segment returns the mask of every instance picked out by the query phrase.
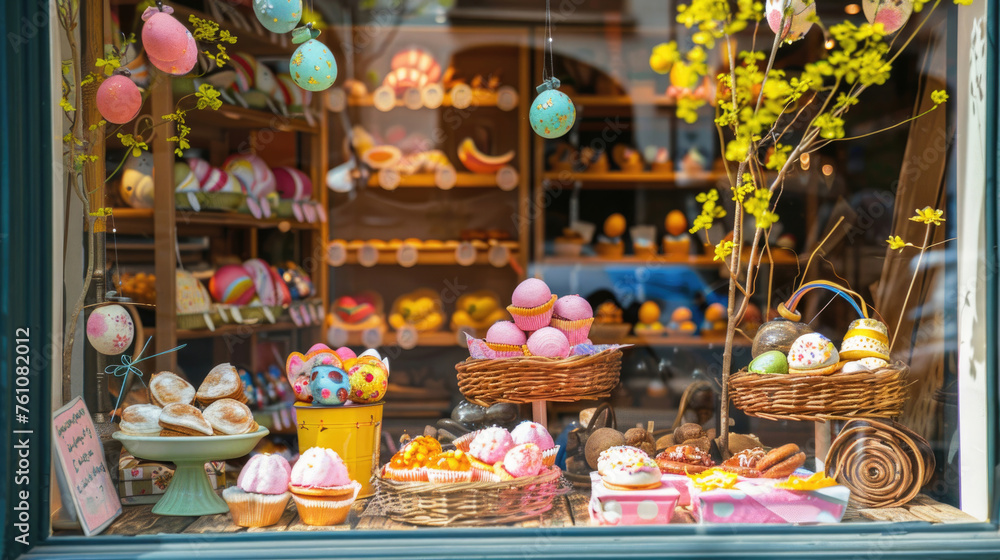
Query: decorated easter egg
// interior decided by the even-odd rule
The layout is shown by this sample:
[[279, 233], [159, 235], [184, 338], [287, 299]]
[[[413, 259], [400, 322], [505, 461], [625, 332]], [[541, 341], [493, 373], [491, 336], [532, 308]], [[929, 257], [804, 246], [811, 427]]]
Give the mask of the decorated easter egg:
[[248, 91], [254, 87], [255, 69], [257, 65], [257, 61], [252, 55], [242, 53], [234, 53], [230, 55], [230, 61], [235, 71], [235, 80], [233, 84], [237, 91], [244, 93]]
[[[784, 28], [781, 33], [782, 39], [789, 42], [795, 41], [801, 38], [809, 31], [813, 24], [813, 20], [816, 16], [816, 7], [815, 2], [806, 2], [802, 0], [791, 0], [790, 5], [791, 15], [786, 19]], [[782, 22], [783, 14], [782, 8], [786, 0], [766, 0], [766, 15], [769, 26], [774, 33], [778, 33]]]
[[387, 382], [389, 374], [387, 366], [377, 358], [371, 359], [365, 359], [370, 357], [363, 356], [349, 361], [352, 365], [349, 369], [350, 386], [351, 390], [350, 397], [352, 401], [362, 403], [371, 403], [380, 401], [384, 398], [387, 388]]
[[309, 390], [315, 403], [328, 406], [338, 406], [342, 405], [351, 398], [351, 385], [348, 374], [341, 368], [330, 365], [319, 365], [312, 368], [309, 381]]
[[802, 335], [794, 341], [788, 353], [787, 359], [790, 370], [809, 371], [817, 371], [835, 366], [839, 361], [839, 354], [837, 349], [831, 341], [822, 334], [814, 332]]
[[174, 170], [175, 192], [194, 192], [200, 190], [200, 184], [190, 165], [184, 162], [179, 161], [174, 163]]
[[255, 67], [255, 85], [258, 90], [270, 97], [275, 97], [278, 89], [278, 81], [273, 71], [266, 65], [258, 61]]
[[142, 28], [141, 35], [143, 46], [151, 62], [159, 68], [156, 61], [165, 62], [172, 62], [182, 58], [189, 45], [190, 33], [177, 19], [170, 15], [173, 11], [172, 8], [166, 7], [161, 11], [154, 7], [150, 7], [143, 13], [142, 18], [145, 22]]
[[763, 353], [752, 360], [747, 368], [750, 373], [761, 374], [788, 374], [788, 362], [785, 354], [780, 351], [772, 350]]
[[290, 292], [292, 299], [296, 300], [308, 298], [315, 292], [314, 287], [308, 275], [292, 263], [289, 263], [288, 268], [282, 269], [278, 269]]
[[278, 304], [281, 294], [274, 282], [271, 272], [271, 268], [264, 260], [257, 258], [249, 259], [243, 263], [243, 267], [251, 276], [256, 294], [262, 304], [266, 306], [273, 306]]
[[206, 160], [199, 158], [188, 158], [186, 160], [199, 184], [204, 183], [208, 175], [211, 171], [212, 167]]
[[287, 33], [292, 31], [298, 24], [302, 16], [302, 0], [254, 0], [253, 6], [256, 17], [265, 28], [274, 33]]
[[153, 154], [143, 151], [139, 157], [129, 158], [124, 167], [120, 188], [121, 197], [128, 206], [135, 208], [152, 208], [154, 201], [153, 166]]
[[540, 93], [531, 104], [529, 111], [529, 119], [532, 129], [539, 135], [545, 138], [557, 138], [566, 134], [574, 124], [576, 114], [575, 107], [572, 101], [566, 94], [554, 89], [549, 89]]
[[309, 403], [313, 402], [313, 398], [309, 384], [311, 375], [303, 373], [296, 376], [292, 384], [293, 393], [298, 401]]
[[123, 75], [115, 75], [103, 80], [96, 94], [96, 105], [103, 118], [109, 122], [117, 124], [124, 124], [134, 119], [141, 109], [142, 97], [138, 87], [133, 81]]
[[294, 200], [307, 200], [311, 198], [312, 188], [312, 183], [308, 175], [300, 170], [290, 167], [280, 167], [273, 170], [273, 174], [275, 178], [275, 188], [280, 198]]
[[215, 300], [220, 303], [240, 305], [247, 304], [254, 298], [255, 290], [252, 278], [244, 267], [240, 265], [225, 265], [216, 270], [209, 283], [209, 290]]
[[335, 58], [327, 46], [315, 39], [310, 39], [299, 46], [292, 55], [290, 63], [290, 72], [295, 83], [303, 89], [311, 91], [322, 91], [332, 86], [336, 79], [338, 70]]
[[178, 314], [203, 313], [211, 309], [212, 302], [211, 297], [203, 283], [196, 279], [189, 271], [178, 269], [175, 276], [175, 290], [176, 310]]
[[296, 110], [300, 110], [309, 103], [306, 99], [307, 95], [311, 100], [311, 92], [307, 92], [298, 87], [290, 74], [283, 73], [277, 75], [277, 80], [284, 88], [281, 90], [285, 96], [285, 104], [291, 109]]
[[102, 306], [95, 309], [88, 318], [86, 331], [88, 340], [99, 353], [107, 355], [118, 355], [125, 351], [134, 340], [135, 329], [131, 316], [125, 308], [116, 304]]
[[881, 23], [884, 27], [886, 33], [891, 34], [896, 32], [905, 25], [913, 11], [913, 0], [863, 0], [862, 5], [864, 14], [867, 20], [872, 24]]
[[168, 61], [161, 60], [150, 54], [148, 59], [155, 67], [164, 72], [172, 75], [179, 76], [186, 74], [192, 70], [196, 64], [198, 59], [198, 49], [196, 41], [190, 32], [187, 32], [187, 43], [179, 59]]
[[275, 175], [270, 168], [259, 156], [252, 154], [235, 154], [226, 159], [223, 165], [225, 171], [238, 179], [248, 193], [261, 198], [275, 191], [276, 185]]

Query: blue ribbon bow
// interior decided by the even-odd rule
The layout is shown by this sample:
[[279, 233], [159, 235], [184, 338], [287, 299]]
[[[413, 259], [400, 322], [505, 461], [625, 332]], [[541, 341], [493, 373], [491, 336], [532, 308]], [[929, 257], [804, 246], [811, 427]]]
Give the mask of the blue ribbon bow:
[[[142, 372], [134, 365], [146, 360], [177, 351], [187, 346], [186, 343], [174, 348], [152, 355], [133, 360], [131, 356], [127, 354], [121, 355], [121, 365], [108, 365], [105, 369], [105, 373], [117, 377], [124, 377], [121, 390], [112, 415], [111, 420], [113, 421], [116, 412], [125, 393], [129, 373], [134, 373], [146, 387]], [[149, 337], [138, 355], [141, 356], [148, 346], [153, 337]]]

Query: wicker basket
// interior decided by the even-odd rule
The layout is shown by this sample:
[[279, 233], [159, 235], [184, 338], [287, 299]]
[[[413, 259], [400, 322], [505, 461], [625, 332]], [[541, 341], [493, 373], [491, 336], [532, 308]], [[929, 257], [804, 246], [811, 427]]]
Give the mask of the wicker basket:
[[458, 387], [467, 400], [485, 407], [499, 402], [522, 403], [537, 401], [575, 402], [579, 400], [603, 398], [609, 396], [611, 391], [619, 382], [622, 354], [621, 350], [613, 349], [586, 356], [575, 356], [563, 359], [530, 356], [488, 360], [471, 358], [456, 365]]
[[853, 373], [839, 372], [827, 375], [792, 374], [780, 375], [776, 374], [760, 375], [741, 371], [732, 375], [729, 380], [730, 396], [734, 405], [748, 415], [774, 420], [802, 420], [809, 421], [846, 420], [854, 418], [889, 418], [901, 415], [906, 397], [908, 366], [899, 363], [876, 371]]
[[245, 203], [246, 195], [241, 193], [225, 192], [209, 192], [204, 194], [205, 199], [202, 210], [236, 211], [241, 205]]
[[[239, 310], [244, 322], [268, 322], [264, 311], [264, 307], [257, 305], [253, 306], [240, 306]], [[273, 317], [277, 322], [280, 319], [284, 312], [284, 307], [280, 305], [274, 306], [267, 306], [270, 310]]]
[[378, 490], [376, 503], [386, 517], [398, 522], [429, 526], [486, 526], [517, 522], [541, 515], [551, 509], [555, 497], [567, 491], [561, 485], [561, 471], [557, 468], [552, 468], [538, 476], [521, 478], [502, 482], [476, 482], [444, 484], [424, 482], [401, 482], [375, 477], [374, 481]]
[[[196, 330], [207, 329], [208, 325], [205, 320], [206, 313], [194, 313], [180, 314], [176, 314], [176, 328], [182, 330]], [[215, 327], [219, 327], [223, 323], [221, 315], [218, 311], [214, 310], [207, 313]]]

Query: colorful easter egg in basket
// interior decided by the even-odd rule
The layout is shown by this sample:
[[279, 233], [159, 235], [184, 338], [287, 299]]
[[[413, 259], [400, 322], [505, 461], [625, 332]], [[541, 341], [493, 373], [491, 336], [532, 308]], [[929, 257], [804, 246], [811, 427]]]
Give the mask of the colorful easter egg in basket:
[[309, 381], [309, 387], [314, 403], [329, 406], [337, 406], [342, 405], [351, 398], [351, 385], [348, 374], [341, 368], [331, 365], [317, 365], [312, 368]]

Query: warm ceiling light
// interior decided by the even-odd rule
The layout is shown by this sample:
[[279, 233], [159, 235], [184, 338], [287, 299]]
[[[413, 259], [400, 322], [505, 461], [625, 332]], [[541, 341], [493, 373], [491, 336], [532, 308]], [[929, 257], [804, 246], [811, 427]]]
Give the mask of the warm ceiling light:
[[822, 167], [822, 173], [826, 176], [831, 176], [833, 173], [833, 166], [829, 164], [827, 164]]
[[824, 46], [826, 50], [832, 50], [835, 46], [835, 41], [831, 38], [824, 43]]
[[860, 11], [860, 5], [852, 3], [845, 6], [845, 12], [849, 15], [857, 15]]
[[806, 153], [800, 156], [800, 165], [802, 170], [808, 170], [810, 166], [810, 154]]

